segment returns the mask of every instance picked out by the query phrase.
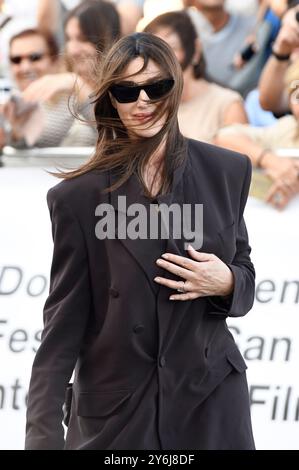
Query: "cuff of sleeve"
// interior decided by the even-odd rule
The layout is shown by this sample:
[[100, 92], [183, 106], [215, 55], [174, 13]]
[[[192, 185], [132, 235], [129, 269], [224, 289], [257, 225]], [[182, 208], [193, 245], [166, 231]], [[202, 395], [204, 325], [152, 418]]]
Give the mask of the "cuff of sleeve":
[[237, 312], [238, 296], [239, 289], [241, 280], [240, 277], [240, 268], [234, 265], [229, 264], [227, 265], [232, 272], [234, 277], [234, 287], [233, 291], [230, 295], [226, 296], [215, 296], [209, 297], [209, 302], [215, 310], [209, 313], [221, 315], [230, 316], [240, 316]]

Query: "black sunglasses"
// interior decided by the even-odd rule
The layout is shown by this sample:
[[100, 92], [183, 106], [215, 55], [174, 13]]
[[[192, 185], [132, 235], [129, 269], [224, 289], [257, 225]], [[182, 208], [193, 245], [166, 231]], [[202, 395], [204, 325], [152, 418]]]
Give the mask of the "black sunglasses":
[[14, 56], [10, 56], [10, 61], [12, 64], [19, 65], [24, 59], [28, 59], [31, 62], [36, 62], [41, 60], [46, 54], [42, 53], [31, 53], [33, 54], [23, 55], [24, 56], [18, 55]]
[[158, 100], [162, 98], [170, 92], [173, 87], [174, 83], [174, 79], [163, 79], [149, 84], [139, 85], [124, 85], [118, 84], [110, 86], [110, 91], [114, 98], [120, 103], [129, 103], [137, 101], [141, 90], [144, 90], [149, 98], [149, 99], [154, 100]]

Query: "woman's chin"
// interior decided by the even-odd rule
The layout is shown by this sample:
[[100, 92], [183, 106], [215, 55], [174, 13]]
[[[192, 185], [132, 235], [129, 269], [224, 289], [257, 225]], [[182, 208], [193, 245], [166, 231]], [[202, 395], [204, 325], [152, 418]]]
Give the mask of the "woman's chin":
[[132, 137], [136, 137], [149, 138], [153, 137], [159, 133], [162, 128], [162, 127], [160, 124], [159, 126], [155, 126], [148, 128], [135, 128], [130, 130], [129, 133]]

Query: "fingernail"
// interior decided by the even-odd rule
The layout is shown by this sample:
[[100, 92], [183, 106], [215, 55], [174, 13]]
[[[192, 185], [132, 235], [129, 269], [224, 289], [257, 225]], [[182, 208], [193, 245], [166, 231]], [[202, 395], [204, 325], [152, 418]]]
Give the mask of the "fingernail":
[[154, 280], [154, 281], [159, 282], [160, 282], [160, 278], [159, 277], [155, 277]]
[[162, 257], [166, 259], [170, 258], [169, 257], [168, 254], [162, 254]]
[[159, 259], [155, 262], [158, 264], [160, 264], [164, 261], [160, 259]]
[[194, 249], [189, 243], [188, 248], [189, 249], [194, 250]]

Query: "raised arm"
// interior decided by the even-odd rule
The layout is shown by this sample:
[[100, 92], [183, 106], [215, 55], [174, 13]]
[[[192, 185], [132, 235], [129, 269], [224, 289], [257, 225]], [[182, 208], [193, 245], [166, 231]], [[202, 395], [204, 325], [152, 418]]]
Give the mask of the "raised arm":
[[279, 114], [288, 111], [288, 98], [284, 91], [284, 79], [286, 71], [289, 65], [289, 58], [294, 50], [299, 47], [299, 24], [296, 20], [296, 14], [299, 10], [299, 6], [288, 11], [284, 17], [282, 26], [276, 39], [272, 47], [273, 52], [266, 64], [261, 75], [259, 83], [260, 99], [261, 106], [265, 109]]
[[42, 30], [52, 34], [56, 34], [59, 23], [61, 20], [61, 8], [59, 0], [39, 0], [37, 7], [37, 21], [38, 27]]
[[228, 106], [224, 115], [223, 118], [222, 127], [230, 125], [237, 123], [241, 123], [244, 124], [248, 123], [248, 120], [246, 112], [242, 101], [241, 100], [237, 100]]

